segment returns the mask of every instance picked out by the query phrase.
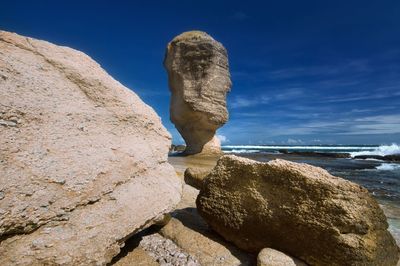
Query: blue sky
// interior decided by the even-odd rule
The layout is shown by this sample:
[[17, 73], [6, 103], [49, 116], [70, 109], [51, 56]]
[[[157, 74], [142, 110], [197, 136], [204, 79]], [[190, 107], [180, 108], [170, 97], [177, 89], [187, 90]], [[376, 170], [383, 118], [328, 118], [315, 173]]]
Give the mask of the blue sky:
[[228, 97], [230, 121], [218, 131], [227, 144], [377, 144], [400, 142], [400, 4], [399, 0], [363, 1], [206, 1], [33, 1], [3, 0], [0, 9], [0, 28], [84, 51], [98, 62], [116, 79], [133, 90], [161, 116], [164, 124], [172, 134], [176, 144], [181, 139], [169, 120], [169, 93], [166, 73], [162, 65], [166, 44], [175, 36], [182, 32], [195, 29], [205, 31], [224, 44], [228, 51], [233, 84], [232, 90]]

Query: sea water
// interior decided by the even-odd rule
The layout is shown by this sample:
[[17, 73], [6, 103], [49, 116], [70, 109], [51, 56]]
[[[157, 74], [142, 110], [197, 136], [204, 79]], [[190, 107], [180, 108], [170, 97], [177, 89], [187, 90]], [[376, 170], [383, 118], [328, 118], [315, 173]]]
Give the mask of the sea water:
[[[228, 145], [221, 147], [225, 153], [231, 153], [261, 161], [268, 161], [275, 158], [279, 158], [297, 162], [306, 163], [324, 168], [332, 174], [346, 179], [359, 184], [368, 189], [377, 200], [387, 216], [389, 224], [389, 229], [400, 246], [400, 163], [387, 162], [373, 159], [362, 160], [353, 158], [358, 155], [385, 155], [400, 154], [400, 147], [396, 144], [391, 145], [314, 145], [310, 146], [270, 145]], [[335, 153], [349, 153], [352, 158], [336, 158], [317, 156], [311, 156], [284, 154], [280, 153], [281, 149], [290, 152], [312, 152]]]

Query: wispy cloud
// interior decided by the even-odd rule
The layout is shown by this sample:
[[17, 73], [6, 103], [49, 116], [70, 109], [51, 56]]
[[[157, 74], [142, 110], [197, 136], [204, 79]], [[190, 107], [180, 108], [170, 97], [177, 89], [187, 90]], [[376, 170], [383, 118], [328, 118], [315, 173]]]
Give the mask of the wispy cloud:
[[348, 60], [342, 63], [334, 65], [319, 65], [309, 66], [293, 67], [270, 70], [265, 71], [264, 74], [271, 79], [289, 79], [301, 77], [321, 77], [334, 76], [352, 73], [352, 74], [357, 73], [366, 74], [372, 71], [369, 60], [365, 59], [359, 59], [355, 60]]
[[372, 92], [368, 93], [358, 93], [346, 94], [339, 96], [335, 96], [326, 98], [321, 101], [323, 102], [332, 103], [347, 102], [356, 101], [373, 100], [377, 100], [387, 98], [400, 96], [400, 92], [382, 93], [375, 93]]
[[254, 97], [252, 98], [244, 96], [236, 96], [233, 100], [229, 105], [230, 107], [234, 109], [238, 108], [249, 107], [258, 105], [262, 104], [266, 104], [268, 103], [270, 99], [268, 96]]
[[272, 101], [285, 101], [300, 97], [304, 94], [302, 88], [288, 88], [290, 89], [276, 90], [268, 94], [261, 95], [252, 97], [241, 95], [236, 96], [230, 104], [230, 107], [234, 109], [246, 107], [251, 107], [270, 103]]
[[272, 96], [275, 100], [286, 100], [296, 98], [303, 95], [303, 89], [301, 88], [289, 88], [289, 89], [279, 92], [276, 94]]
[[298, 139], [288, 138], [286, 142], [286, 144], [292, 145], [305, 143], [300, 139]]

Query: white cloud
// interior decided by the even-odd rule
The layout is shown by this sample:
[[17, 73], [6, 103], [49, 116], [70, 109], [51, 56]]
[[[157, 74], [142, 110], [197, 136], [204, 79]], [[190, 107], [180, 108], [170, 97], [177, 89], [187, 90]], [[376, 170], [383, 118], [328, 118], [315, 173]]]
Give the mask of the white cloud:
[[241, 96], [236, 96], [233, 100], [229, 105], [233, 108], [238, 108], [255, 106], [261, 104], [265, 104], [269, 102], [269, 97], [265, 96], [263, 96], [256, 98], [249, 98]]
[[229, 139], [225, 136], [221, 134], [217, 134], [216, 136], [220, 141], [222, 143], [228, 143], [229, 141]]
[[299, 139], [295, 139], [289, 138], [286, 143], [290, 145], [297, 144], [302, 144], [303, 142], [303, 141]]

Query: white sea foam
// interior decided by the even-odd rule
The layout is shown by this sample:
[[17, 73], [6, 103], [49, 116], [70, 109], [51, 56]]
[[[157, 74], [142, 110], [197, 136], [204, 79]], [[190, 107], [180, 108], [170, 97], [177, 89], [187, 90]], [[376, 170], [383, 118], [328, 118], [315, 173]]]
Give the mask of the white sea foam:
[[247, 149], [268, 150], [276, 150], [280, 149], [297, 150], [361, 150], [370, 151], [375, 149], [375, 147], [355, 146], [273, 146], [253, 145], [224, 145], [223, 148], [232, 149]]
[[383, 163], [375, 168], [378, 170], [388, 171], [392, 171], [395, 170], [400, 169], [400, 164], [388, 163]]
[[360, 155], [377, 155], [382, 156], [396, 154], [400, 154], [400, 148], [397, 144], [393, 143], [392, 145], [382, 145], [371, 151], [372, 150], [366, 151], [362, 151], [352, 152], [350, 153], [352, 157]]
[[224, 151], [224, 153], [254, 153], [259, 152], [259, 150], [245, 149], [234, 149], [230, 150]]

